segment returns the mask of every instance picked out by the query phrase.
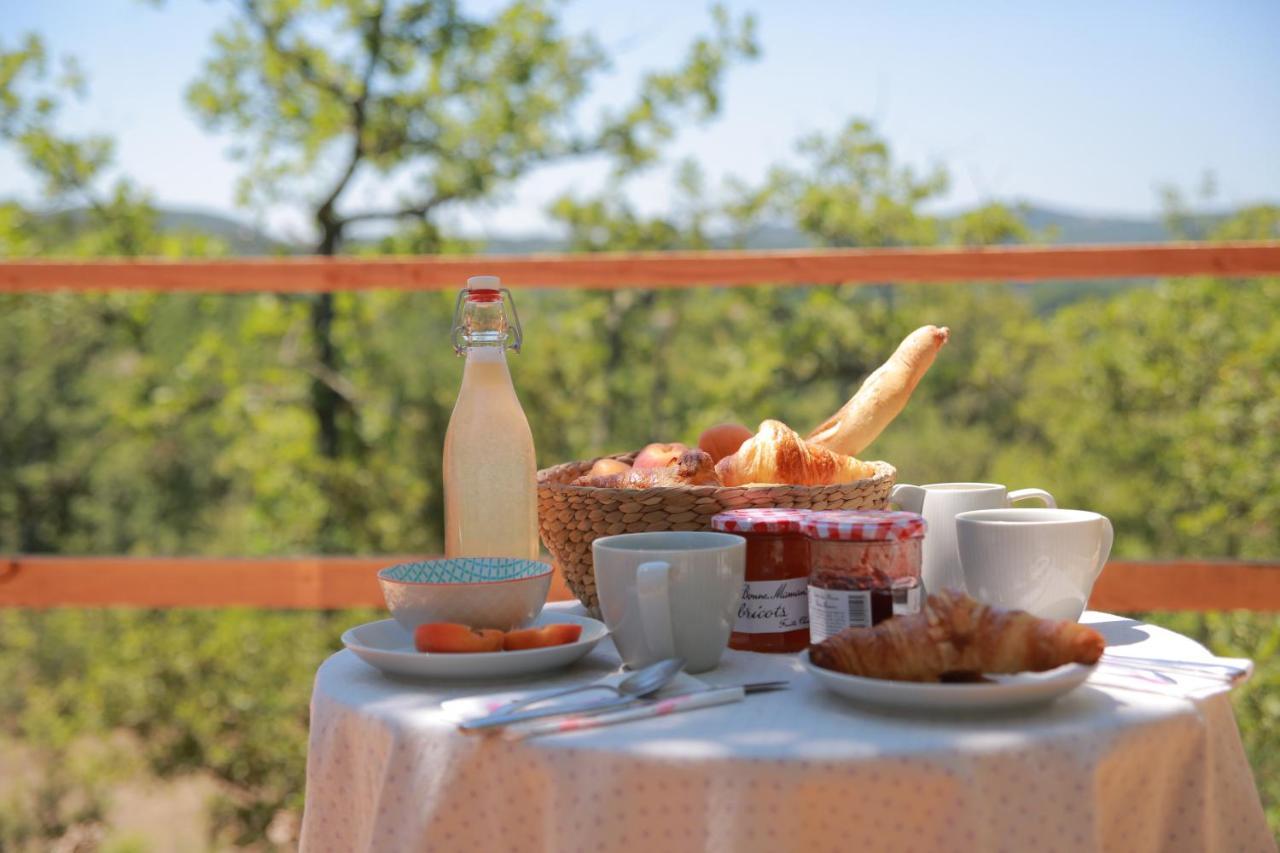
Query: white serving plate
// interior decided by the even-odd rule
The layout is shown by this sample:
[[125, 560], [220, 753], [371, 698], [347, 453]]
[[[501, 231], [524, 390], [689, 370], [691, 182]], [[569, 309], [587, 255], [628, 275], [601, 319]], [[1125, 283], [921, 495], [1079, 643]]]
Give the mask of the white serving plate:
[[924, 711], [947, 710], [986, 710], [1020, 708], [1048, 703], [1075, 689], [1089, 677], [1095, 667], [1078, 664], [1068, 664], [1048, 671], [989, 676], [993, 683], [921, 683], [869, 678], [844, 674], [816, 666], [812, 663], [807, 649], [800, 656], [806, 670], [831, 692], [867, 705], [885, 708]]
[[586, 655], [609, 633], [603, 622], [588, 617], [544, 611], [528, 627], [560, 623], [583, 625], [582, 637], [575, 643], [545, 648], [487, 653], [447, 654], [418, 652], [414, 647], [412, 636], [392, 618], [359, 625], [344, 632], [341, 639], [344, 645], [368, 664], [388, 674], [421, 678], [459, 680], [497, 679], [538, 673], [565, 667]]

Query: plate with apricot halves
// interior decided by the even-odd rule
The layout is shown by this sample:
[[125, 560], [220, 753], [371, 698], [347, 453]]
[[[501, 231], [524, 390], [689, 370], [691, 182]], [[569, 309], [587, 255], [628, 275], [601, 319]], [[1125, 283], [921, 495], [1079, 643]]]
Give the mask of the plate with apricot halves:
[[543, 611], [530, 625], [508, 632], [471, 629], [464, 625], [448, 623], [423, 624], [412, 634], [392, 618], [364, 624], [348, 629], [342, 636], [343, 645], [372, 667], [390, 675], [441, 680], [486, 680], [530, 675], [566, 667], [587, 655], [608, 633], [606, 626], [598, 620], [572, 614]]
[[1003, 610], [979, 603], [960, 592], [948, 590], [930, 596], [920, 613], [891, 618], [871, 628], [849, 628], [811, 647], [801, 657], [804, 667], [828, 690], [866, 705], [927, 711], [1018, 708], [1047, 703], [1075, 689], [1090, 676], [1106, 645], [1099, 632], [1073, 621], [1041, 619], [1023, 611]]

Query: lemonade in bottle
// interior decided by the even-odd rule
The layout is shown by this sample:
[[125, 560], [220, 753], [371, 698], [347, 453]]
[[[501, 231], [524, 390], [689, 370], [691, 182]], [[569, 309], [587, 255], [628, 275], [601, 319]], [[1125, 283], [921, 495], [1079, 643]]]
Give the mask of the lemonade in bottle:
[[514, 389], [504, 353], [509, 348], [519, 352], [522, 342], [522, 331], [511, 295], [496, 276], [473, 276], [457, 299], [452, 335], [455, 351], [466, 359], [460, 390], [447, 429], [444, 448], [445, 556], [495, 556], [537, 559], [540, 553], [537, 526], [535, 451], [531, 431]]

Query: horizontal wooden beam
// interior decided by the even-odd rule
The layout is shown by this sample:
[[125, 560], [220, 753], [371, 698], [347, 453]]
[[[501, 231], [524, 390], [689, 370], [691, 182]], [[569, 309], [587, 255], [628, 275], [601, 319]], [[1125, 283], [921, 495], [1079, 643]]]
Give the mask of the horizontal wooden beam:
[[[384, 606], [375, 575], [377, 569], [412, 557], [286, 557], [265, 559], [88, 557], [0, 555], [0, 606], [35, 608], [116, 606], [165, 607], [219, 607], [240, 605], [279, 608], [334, 608], [354, 606]], [[1148, 562], [1112, 561], [1099, 581], [1090, 602], [1091, 608], [1109, 611], [1166, 610], [1204, 611], [1237, 609], [1280, 612], [1280, 563], [1217, 561]], [[567, 600], [573, 597], [557, 572], [551, 600]]]
[[1280, 562], [1242, 562], [1186, 560], [1169, 562], [1148, 561], [1142, 562], [1112, 561], [1098, 580], [1090, 600], [1090, 608], [1114, 612], [1129, 612], [1139, 610], [1165, 610], [1176, 611], [1247, 610], [1280, 612]]
[[416, 290], [453, 290], [472, 274], [498, 274], [508, 286], [528, 288], [684, 288], [698, 286], [734, 286], [770, 283], [788, 285], [854, 283], [994, 281], [1035, 281], [1059, 279], [1104, 279], [1206, 275], [1246, 277], [1280, 273], [1280, 242], [1079, 246], [1008, 246], [964, 248], [729, 251], [506, 256], [496, 255], [333, 258], [299, 257], [192, 260], [130, 259], [78, 261], [0, 260], [0, 292], [82, 291], [247, 292], [304, 292], [379, 289]]
[[[375, 575], [378, 569], [424, 556], [340, 557], [288, 557], [255, 559], [176, 557], [87, 557], [0, 555], [0, 606], [35, 608], [116, 606], [163, 607], [215, 607], [238, 606], [319, 609], [368, 606], [381, 607], [385, 604]], [[551, 600], [565, 600], [573, 597], [557, 571], [551, 590]]]

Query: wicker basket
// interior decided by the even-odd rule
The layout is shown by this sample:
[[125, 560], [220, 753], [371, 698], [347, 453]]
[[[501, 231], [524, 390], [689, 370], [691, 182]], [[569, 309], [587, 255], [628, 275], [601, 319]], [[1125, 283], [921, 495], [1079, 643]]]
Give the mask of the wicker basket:
[[[590, 470], [596, 460], [564, 463], [538, 472], [538, 520], [541, 539], [563, 572], [569, 587], [592, 614], [599, 614], [593, 569], [591, 543], [598, 537], [629, 532], [710, 529], [711, 516], [731, 508], [776, 507], [812, 509], [879, 509], [885, 506], [896, 477], [896, 468], [885, 462], [872, 462], [878, 472], [874, 477], [850, 483], [827, 486], [762, 485], [730, 487], [703, 486], [665, 487], [645, 489], [611, 489], [568, 485]], [[609, 457], [630, 463], [637, 454], [631, 453]]]

